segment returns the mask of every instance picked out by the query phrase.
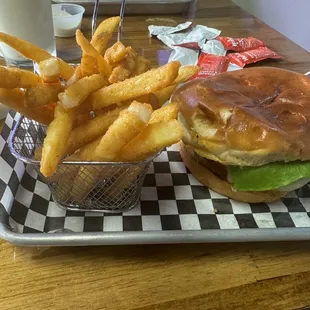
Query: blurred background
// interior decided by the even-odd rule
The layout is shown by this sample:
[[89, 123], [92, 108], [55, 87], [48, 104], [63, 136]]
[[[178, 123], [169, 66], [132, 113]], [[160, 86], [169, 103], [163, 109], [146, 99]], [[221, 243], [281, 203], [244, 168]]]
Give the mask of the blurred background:
[[[310, 29], [310, 20], [309, 16], [310, 8], [310, 0], [228, 0], [233, 2], [258, 18], [305, 49], [310, 52], [310, 35], [307, 34], [308, 29]], [[126, 0], [127, 6], [126, 15], [153, 14], [165, 14], [165, 15], [182, 13], [196, 2], [194, 0]], [[120, 0], [100, 0], [101, 5], [99, 14], [114, 15], [118, 13]], [[82, 4], [86, 9], [86, 14], [89, 15], [92, 13], [94, 0], [53, 0], [53, 3], [61, 3], [68, 2]], [[219, 7], [221, 2], [227, 2], [227, 0], [218, 0]]]
[[299, 45], [310, 52], [310, 37], [309, 33], [310, 25], [310, 20], [309, 16], [310, 8], [310, 0], [232, 0], [238, 5], [255, 16]]

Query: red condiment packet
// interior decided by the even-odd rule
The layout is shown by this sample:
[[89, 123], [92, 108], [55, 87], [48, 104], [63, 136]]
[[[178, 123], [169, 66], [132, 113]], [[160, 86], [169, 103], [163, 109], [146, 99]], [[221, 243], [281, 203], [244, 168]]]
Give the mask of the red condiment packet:
[[206, 77], [215, 75], [219, 73], [226, 72], [228, 68], [230, 61], [228, 57], [226, 56], [220, 56], [203, 53], [199, 56], [198, 64], [200, 68], [200, 71], [194, 76], [190, 79], [204, 78]]
[[275, 52], [266, 47], [262, 47], [248, 51], [240, 53], [232, 53], [227, 55], [232, 63], [234, 63], [240, 67], [244, 67], [245, 65], [258, 62], [268, 58], [277, 59], [283, 58]]
[[216, 38], [223, 44], [226, 49], [227, 50], [240, 52], [255, 49], [260, 47], [264, 47], [267, 45], [262, 41], [252, 37], [244, 38], [221, 37], [220, 37]]

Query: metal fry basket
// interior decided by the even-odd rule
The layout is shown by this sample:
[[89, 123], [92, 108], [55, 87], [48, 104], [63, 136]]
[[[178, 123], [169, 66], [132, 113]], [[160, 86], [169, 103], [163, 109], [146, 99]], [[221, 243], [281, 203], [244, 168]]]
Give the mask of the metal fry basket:
[[65, 161], [60, 164], [55, 174], [49, 178], [44, 177], [40, 172], [40, 161], [35, 158], [35, 152], [41, 149], [46, 133], [47, 127], [34, 121], [21, 116], [11, 134], [9, 140], [9, 144], [10, 150], [15, 157], [27, 164], [33, 165], [40, 176], [48, 186], [53, 196], [55, 202], [60, 206], [68, 210], [83, 211], [93, 211], [111, 213], [116, 213], [125, 212], [135, 207], [139, 202], [142, 185], [151, 162], [156, 155], [140, 162], [132, 163], [118, 163], [114, 162], [110, 163], [94, 162]]

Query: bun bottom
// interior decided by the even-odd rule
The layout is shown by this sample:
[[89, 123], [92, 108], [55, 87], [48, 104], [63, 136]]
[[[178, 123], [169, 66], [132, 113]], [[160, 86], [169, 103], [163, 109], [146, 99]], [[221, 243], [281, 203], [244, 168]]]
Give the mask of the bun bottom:
[[222, 179], [216, 175], [204, 165], [199, 160], [194, 151], [189, 147], [185, 146], [182, 141], [180, 144], [180, 154], [183, 161], [186, 166], [191, 172], [196, 179], [205, 186], [218, 193], [238, 201], [250, 203], [255, 203], [270, 202], [275, 201], [285, 196], [288, 193], [273, 190], [267, 191], [256, 192], [252, 191], [244, 192], [239, 192], [234, 190], [229, 182]]

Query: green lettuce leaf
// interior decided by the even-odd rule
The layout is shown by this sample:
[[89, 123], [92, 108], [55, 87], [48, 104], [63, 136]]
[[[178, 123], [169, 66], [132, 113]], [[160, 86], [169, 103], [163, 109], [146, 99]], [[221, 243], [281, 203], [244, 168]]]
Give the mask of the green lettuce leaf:
[[228, 171], [234, 188], [238, 191], [262, 191], [275, 189], [286, 186], [300, 179], [305, 178], [310, 178], [310, 161], [297, 161], [293, 162], [283, 163], [278, 162], [272, 163], [258, 167], [242, 167], [232, 166], [228, 167]]

